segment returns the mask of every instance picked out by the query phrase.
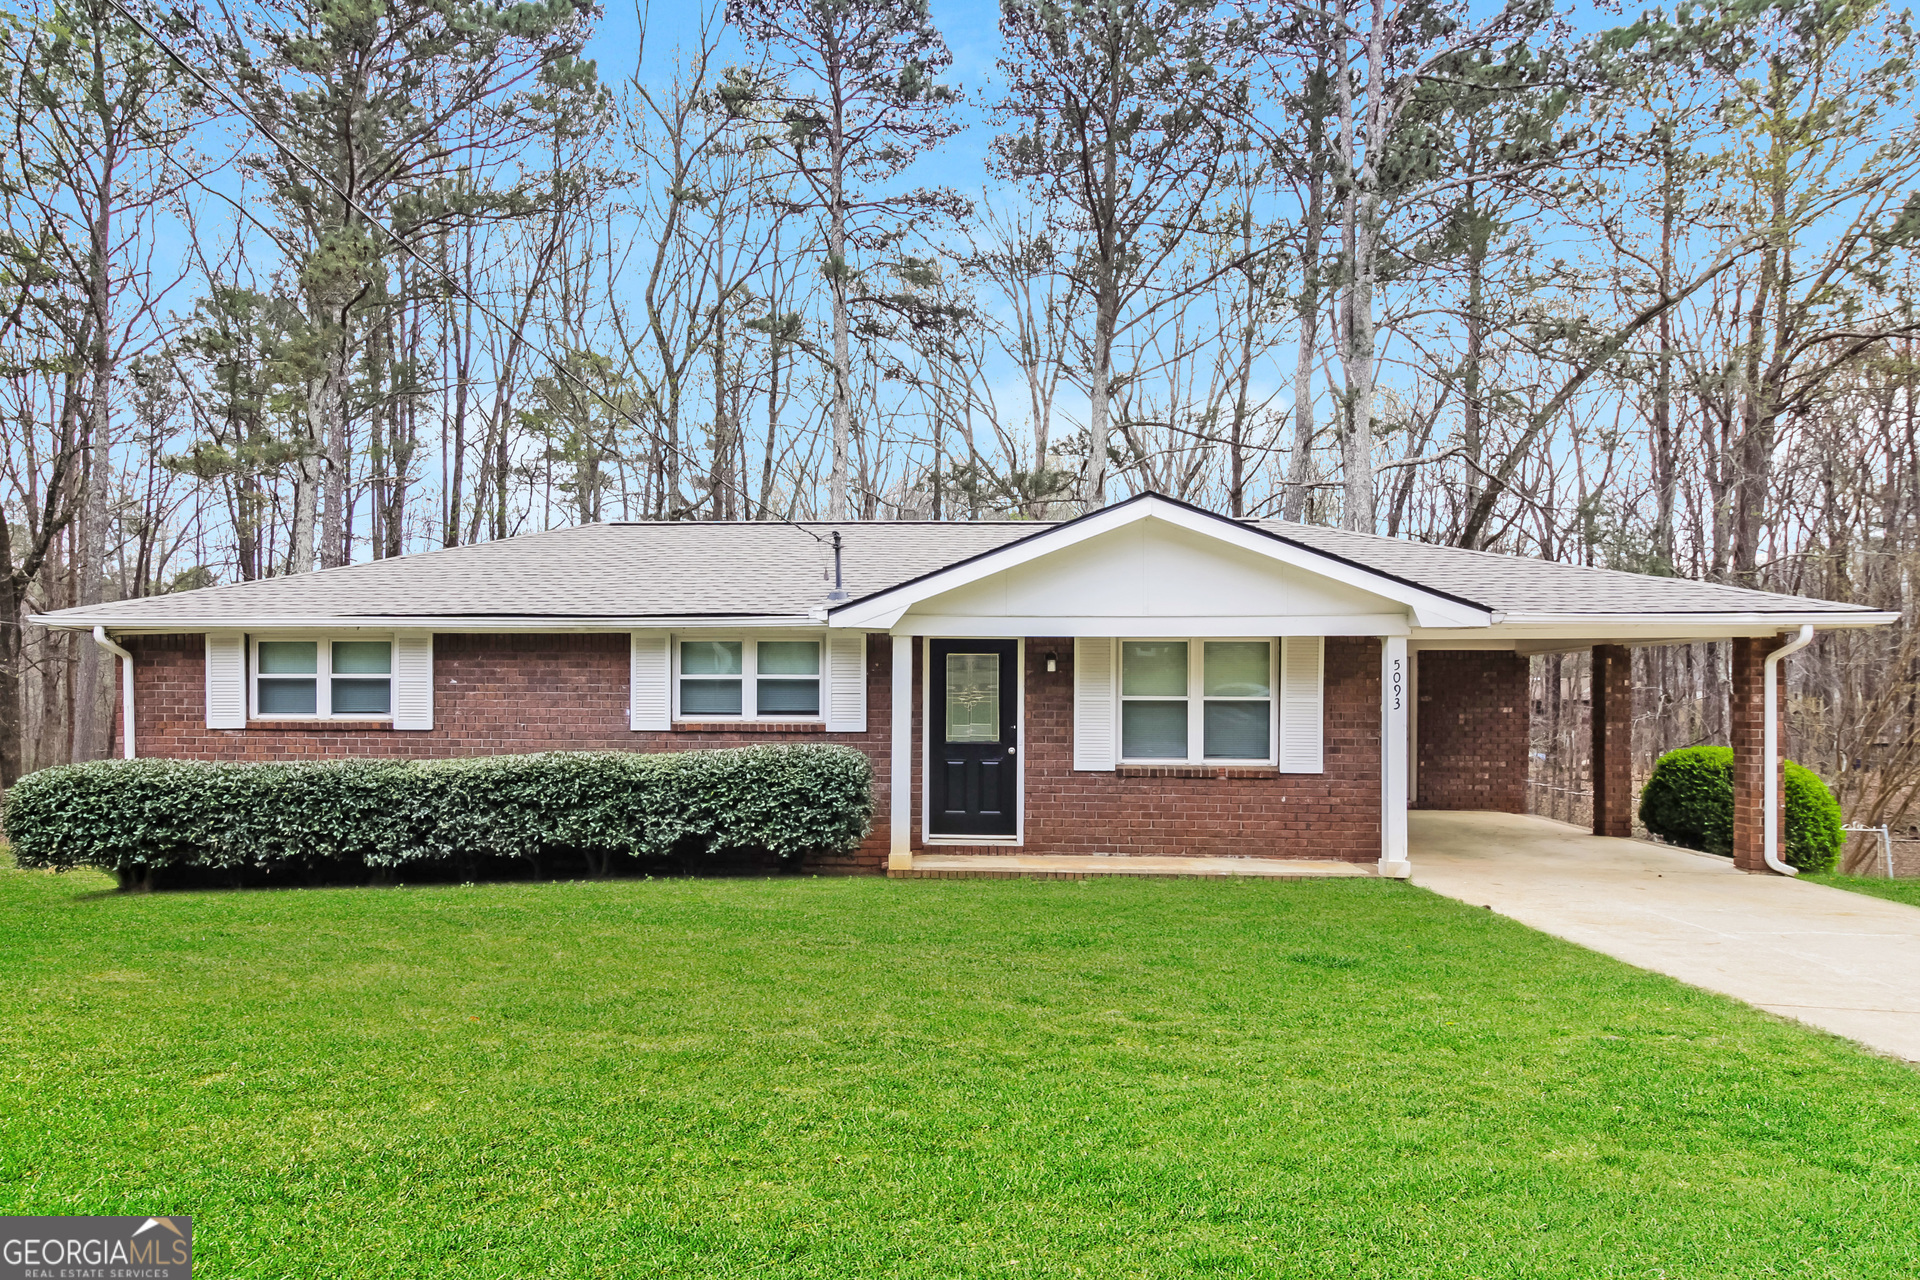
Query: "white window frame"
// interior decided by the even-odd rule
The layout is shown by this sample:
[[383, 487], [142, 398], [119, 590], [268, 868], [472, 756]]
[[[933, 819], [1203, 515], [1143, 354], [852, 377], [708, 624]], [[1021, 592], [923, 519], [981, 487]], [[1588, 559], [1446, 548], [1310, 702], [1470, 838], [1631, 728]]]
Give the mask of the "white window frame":
[[[716, 632], [680, 632], [670, 636], [672, 699], [672, 720], [677, 723], [752, 723], [821, 724], [825, 723], [828, 695], [828, 657], [826, 636], [815, 632], [799, 634]], [[687, 642], [739, 642], [742, 646], [742, 712], [736, 715], [710, 712], [685, 712], [682, 703], [682, 645]], [[758, 645], [762, 642], [807, 642], [816, 645], [817, 661], [815, 679], [818, 690], [815, 714], [778, 712], [761, 715], [758, 709]], [[734, 677], [695, 674], [691, 679], [730, 679]], [[775, 673], [770, 679], [807, 679], [803, 676], [785, 676]]]
[[[247, 698], [249, 719], [276, 721], [392, 721], [394, 708], [397, 654], [394, 634], [388, 633], [363, 634], [298, 632], [286, 633], [252, 634], [247, 637]], [[316, 712], [311, 714], [260, 711], [259, 704], [259, 647], [262, 642], [311, 642], [316, 644]], [[388, 709], [387, 713], [357, 712], [334, 713], [332, 709], [332, 645], [341, 642], [382, 642], [388, 646]], [[346, 673], [340, 678], [349, 679], [379, 678], [368, 674]], [[288, 676], [297, 680], [305, 676]], [[277, 678], [270, 672], [267, 679]]]
[[[1164, 767], [1200, 766], [1212, 767], [1277, 766], [1279, 746], [1279, 641], [1273, 637], [1253, 636], [1129, 636], [1116, 640], [1114, 690], [1115, 706], [1113, 728], [1115, 739], [1115, 760], [1124, 767]], [[1211, 642], [1265, 643], [1269, 653], [1269, 705], [1268, 755], [1260, 758], [1221, 758], [1205, 756], [1205, 703], [1209, 700], [1204, 692], [1204, 645]], [[1126, 695], [1125, 690], [1126, 645], [1130, 643], [1185, 643], [1187, 647], [1187, 757], [1132, 757], [1125, 754], [1125, 704], [1129, 701], [1173, 701], [1173, 695]], [[1256, 699], [1213, 698], [1214, 701], [1260, 701]]]

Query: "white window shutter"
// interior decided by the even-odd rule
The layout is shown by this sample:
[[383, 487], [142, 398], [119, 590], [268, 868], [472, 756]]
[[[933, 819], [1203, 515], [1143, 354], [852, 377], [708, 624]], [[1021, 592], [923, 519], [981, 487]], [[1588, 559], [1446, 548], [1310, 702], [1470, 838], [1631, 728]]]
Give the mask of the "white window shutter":
[[214, 632], [205, 635], [206, 727], [210, 729], [242, 729], [246, 727], [248, 709], [246, 643], [245, 634], [238, 632]]
[[396, 635], [395, 646], [393, 701], [393, 727], [397, 730], [431, 730], [434, 726], [434, 691], [433, 633], [429, 632], [401, 632]]
[[671, 727], [671, 637], [662, 633], [631, 633], [629, 729], [636, 731], [668, 731]]
[[867, 638], [865, 632], [833, 632], [826, 641], [826, 692], [825, 727], [828, 732], [861, 733], [868, 729], [866, 664]]
[[1074, 662], [1074, 723], [1073, 768], [1079, 771], [1114, 771], [1116, 767], [1116, 743], [1115, 720], [1117, 712], [1115, 641], [1109, 637], [1076, 638]]
[[1290, 773], [1324, 773], [1324, 637], [1283, 637], [1280, 667], [1280, 733], [1279, 770]]

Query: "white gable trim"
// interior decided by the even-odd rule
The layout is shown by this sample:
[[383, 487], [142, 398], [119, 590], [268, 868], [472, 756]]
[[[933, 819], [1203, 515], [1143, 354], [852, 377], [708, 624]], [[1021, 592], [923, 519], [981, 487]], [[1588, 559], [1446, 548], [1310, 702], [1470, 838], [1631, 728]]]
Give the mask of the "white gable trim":
[[1310, 615], [1023, 615], [1019, 617], [946, 615], [913, 613], [903, 617], [892, 629], [894, 634], [958, 638], [1013, 638], [1024, 635], [1149, 637], [1176, 631], [1187, 637], [1236, 638], [1251, 636], [1377, 636], [1411, 634], [1406, 614]]
[[[963, 563], [830, 611], [828, 626], [892, 629], [914, 604], [1148, 519], [1158, 519], [1189, 531], [1404, 605], [1411, 611], [1415, 626], [1480, 629], [1494, 621], [1489, 611], [1468, 605], [1279, 539], [1239, 523], [1149, 494], [1079, 519]], [[1103, 623], [1111, 635], [1112, 622]], [[1250, 624], [1241, 621], [1240, 632]]]

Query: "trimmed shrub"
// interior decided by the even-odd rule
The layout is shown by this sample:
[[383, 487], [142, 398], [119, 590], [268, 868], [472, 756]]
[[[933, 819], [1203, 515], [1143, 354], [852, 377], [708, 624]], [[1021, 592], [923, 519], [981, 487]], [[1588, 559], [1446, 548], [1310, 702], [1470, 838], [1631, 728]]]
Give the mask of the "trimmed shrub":
[[1829, 872], [1836, 864], [1846, 841], [1841, 808], [1819, 775], [1791, 761], [1784, 764], [1785, 860], [1797, 869], [1807, 872]]
[[[1723, 855], [1731, 854], [1733, 831], [1733, 755], [1730, 747], [1700, 746], [1671, 751], [1659, 759], [1642, 792], [1639, 813], [1649, 832], [1681, 846]], [[1785, 861], [1799, 870], [1816, 872], [1831, 869], [1845, 840], [1840, 808], [1819, 776], [1788, 760], [1784, 763]]]
[[1639, 817], [1650, 833], [1683, 847], [1723, 855], [1731, 855], [1733, 810], [1732, 752], [1730, 747], [1700, 746], [1669, 751], [1658, 759], [1640, 796]]
[[328, 865], [384, 870], [431, 862], [470, 866], [478, 859], [520, 859], [538, 873], [543, 859], [559, 853], [580, 855], [595, 874], [605, 874], [615, 856], [648, 859], [762, 852], [786, 860], [852, 850], [869, 831], [872, 807], [870, 762], [853, 748], [808, 744], [650, 755], [616, 752], [566, 752], [415, 762], [230, 763], [162, 760], [106, 761], [52, 768], [21, 778], [7, 796], [5, 830], [20, 866], [59, 869], [90, 865], [116, 873], [124, 884], [148, 882], [156, 869], [268, 872]]

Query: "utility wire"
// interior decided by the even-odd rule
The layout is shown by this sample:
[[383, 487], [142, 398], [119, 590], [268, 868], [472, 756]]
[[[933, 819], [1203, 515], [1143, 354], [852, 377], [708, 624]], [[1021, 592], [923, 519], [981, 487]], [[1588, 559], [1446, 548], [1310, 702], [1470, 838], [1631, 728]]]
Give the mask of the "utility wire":
[[[368, 224], [416, 262], [443, 281], [447, 287], [528, 348], [545, 357], [556, 372], [627, 421], [665, 451], [671, 451], [690, 467], [698, 467], [695, 459], [576, 374], [545, 345], [534, 341], [519, 327], [465, 289], [451, 272], [437, 266], [318, 168], [293, 151], [239, 101], [178, 52], [163, 37], [119, 0], [106, 1], [184, 72], [224, 103], [290, 161], [329, 189]], [[816, 543], [827, 544], [827, 539], [788, 517], [778, 517], [765, 523], [782, 523], [808, 536]], [[752, 494], [730, 481], [724, 483], [749, 507], [753, 505]]]

